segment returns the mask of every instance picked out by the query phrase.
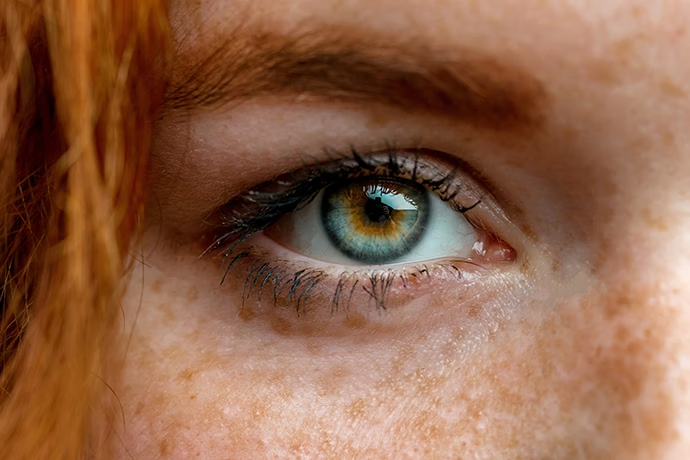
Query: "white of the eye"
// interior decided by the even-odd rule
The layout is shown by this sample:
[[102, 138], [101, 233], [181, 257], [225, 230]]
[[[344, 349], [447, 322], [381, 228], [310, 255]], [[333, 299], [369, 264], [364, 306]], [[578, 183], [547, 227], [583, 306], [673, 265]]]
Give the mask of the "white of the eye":
[[[426, 227], [419, 242], [414, 246], [410, 252], [386, 265], [420, 262], [434, 259], [449, 258], [467, 258], [471, 255], [474, 244], [478, 242], [478, 237], [474, 228], [462, 214], [452, 210], [449, 206], [434, 194], [429, 192], [430, 213]], [[307, 206], [291, 215], [291, 223], [294, 229], [288, 244], [292, 249], [305, 256], [326, 262], [345, 265], [362, 265], [361, 263], [345, 255], [330, 241], [321, 221], [321, 206], [324, 192], [322, 191]]]

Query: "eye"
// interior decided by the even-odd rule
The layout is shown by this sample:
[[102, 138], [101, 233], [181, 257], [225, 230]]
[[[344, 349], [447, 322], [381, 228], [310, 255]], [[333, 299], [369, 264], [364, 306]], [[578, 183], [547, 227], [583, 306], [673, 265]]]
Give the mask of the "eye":
[[221, 252], [225, 269], [221, 285], [231, 272], [241, 291], [243, 304], [253, 292], [260, 303], [266, 291], [272, 292], [273, 303], [283, 306], [293, 305], [298, 314], [305, 312], [307, 300], [318, 299], [315, 303], [329, 305], [332, 312], [351, 302], [367, 305], [369, 298], [378, 308], [387, 308], [389, 295], [395, 297], [396, 304], [449, 281], [448, 274], [462, 282], [468, 282], [476, 273], [496, 264], [514, 262], [517, 257], [515, 250], [501, 239], [493, 229], [501, 213], [499, 207], [468, 166], [437, 152], [422, 150], [390, 150], [363, 155], [355, 152], [325, 163], [305, 167], [259, 185], [232, 200], [221, 209], [220, 235], [214, 235], [214, 242], [204, 253]]
[[304, 208], [286, 216], [265, 232], [269, 237], [286, 247], [300, 254], [326, 262], [350, 265], [381, 265], [419, 262], [447, 257], [469, 259], [480, 239], [475, 229], [463, 214], [452, 209], [447, 203], [421, 185], [410, 180], [380, 176], [348, 180], [329, 186], [323, 190]]

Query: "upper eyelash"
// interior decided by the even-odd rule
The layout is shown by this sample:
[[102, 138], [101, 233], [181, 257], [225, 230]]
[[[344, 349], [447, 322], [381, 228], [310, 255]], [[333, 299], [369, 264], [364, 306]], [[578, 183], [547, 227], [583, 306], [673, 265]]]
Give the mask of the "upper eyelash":
[[[254, 292], [260, 300], [265, 288], [272, 289], [275, 306], [279, 297], [288, 304], [292, 303], [298, 316], [306, 313], [306, 305], [314, 291], [321, 291], [318, 286], [329, 277], [323, 269], [288, 264], [260, 254], [255, 246], [244, 245], [236, 252], [240, 245], [274, 224], [286, 214], [297, 211], [312, 202], [323, 189], [338, 182], [365, 176], [398, 177], [414, 181], [434, 193], [456, 211], [464, 214], [479, 205], [485, 192], [469, 178], [459, 180], [458, 176], [475, 175], [474, 169], [466, 165], [462, 167], [443, 159], [443, 153], [425, 149], [399, 149], [390, 147], [385, 150], [370, 152], [364, 155], [353, 148], [344, 154], [324, 149], [330, 161], [300, 168], [259, 185], [239, 195], [220, 208], [221, 220], [216, 226], [220, 233], [202, 255], [220, 251], [224, 268], [221, 286], [234, 266], [244, 265], [247, 272], [242, 289], [242, 308], [249, 294]], [[365, 293], [378, 309], [387, 310], [388, 293], [393, 282], [398, 282], [407, 291], [408, 280], [430, 277], [430, 266], [420, 264], [400, 270], [385, 269], [345, 271], [337, 275], [331, 301], [331, 315], [343, 307], [348, 308], [356, 289]], [[486, 268], [471, 260], [457, 260], [441, 264], [434, 264], [435, 270], [446, 271], [462, 280], [464, 272], [455, 265], [462, 263], [481, 269]], [[473, 218], [467, 220], [479, 230], [492, 234], [483, 221]], [[472, 204], [467, 206], [461, 204], [458, 195], [477, 198]], [[436, 157], [437, 161], [428, 161], [426, 157]]]
[[[412, 180], [434, 192], [444, 201], [450, 202], [461, 192], [458, 187], [452, 189], [457, 174], [457, 170], [441, 173], [434, 177], [420, 177], [420, 150], [400, 150], [392, 147], [376, 153], [377, 157], [361, 155], [354, 147], [346, 154], [339, 154], [333, 151], [327, 151], [332, 157], [334, 153], [340, 158], [330, 162], [303, 168], [286, 174], [263, 184], [235, 198], [221, 208], [222, 221], [219, 227], [225, 230], [204, 252], [202, 256], [223, 248], [225, 262], [231, 256], [238, 245], [277, 222], [283, 215], [293, 212], [310, 203], [319, 192], [328, 185], [344, 180], [371, 174], [384, 173], [379, 175], [400, 176], [407, 173]], [[467, 207], [451, 203], [451, 208], [458, 212], [465, 213], [480, 204], [481, 199]], [[409, 161], [411, 152], [414, 156], [409, 172], [404, 171], [404, 162]], [[226, 269], [226, 275], [237, 260], [236, 257]], [[400, 153], [405, 152], [404, 160]], [[382, 155], [386, 160], [380, 162]]]

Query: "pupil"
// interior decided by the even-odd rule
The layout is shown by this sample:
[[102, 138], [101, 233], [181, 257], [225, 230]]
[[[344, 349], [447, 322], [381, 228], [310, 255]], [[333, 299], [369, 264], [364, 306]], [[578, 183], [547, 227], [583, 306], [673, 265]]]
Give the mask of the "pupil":
[[373, 201], [370, 197], [365, 204], [365, 213], [370, 220], [375, 223], [381, 223], [389, 219], [391, 215], [392, 209], [391, 207], [383, 203], [382, 202], [381, 197], [376, 197]]

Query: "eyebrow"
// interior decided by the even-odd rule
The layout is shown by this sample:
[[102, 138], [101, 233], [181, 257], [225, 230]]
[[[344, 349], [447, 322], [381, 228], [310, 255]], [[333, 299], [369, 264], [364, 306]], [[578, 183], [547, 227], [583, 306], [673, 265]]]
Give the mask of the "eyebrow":
[[477, 127], [498, 130], [521, 130], [542, 123], [546, 96], [541, 82], [521, 69], [501, 64], [497, 60], [458, 50], [448, 53], [426, 48], [414, 42], [393, 43], [391, 37], [379, 37], [356, 31], [318, 30], [289, 36], [237, 30], [215, 45], [190, 47], [176, 52], [176, 66], [167, 92], [164, 113], [175, 111], [190, 112], [222, 108], [258, 97], [291, 94], [325, 100], [375, 104], [455, 118]]

